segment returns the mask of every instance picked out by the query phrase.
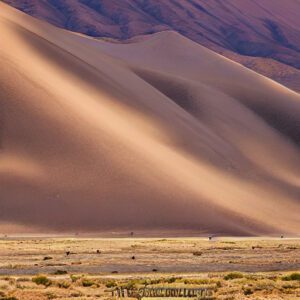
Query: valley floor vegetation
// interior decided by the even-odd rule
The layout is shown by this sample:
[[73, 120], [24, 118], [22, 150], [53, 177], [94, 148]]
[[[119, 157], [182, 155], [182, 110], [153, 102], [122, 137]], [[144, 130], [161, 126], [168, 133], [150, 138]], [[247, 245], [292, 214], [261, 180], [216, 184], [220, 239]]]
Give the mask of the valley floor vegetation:
[[53, 238], [14, 238], [2, 237], [0, 241], [0, 300], [95, 299], [115, 299], [110, 291], [115, 288], [123, 288], [136, 289], [145, 287], [188, 288], [208, 287], [213, 289], [215, 299], [277, 299], [300, 299], [300, 240], [283, 238], [272, 239], [254, 238], [249, 239], [237, 238], [161, 238], [157, 239], [149, 238]]
[[[0, 300], [22, 300], [29, 299], [33, 300], [62, 299], [68, 300], [75, 299], [116, 299], [116, 297], [112, 297], [110, 290], [116, 287], [121, 287], [131, 289], [146, 287], [205, 287], [214, 289], [214, 298], [226, 300], [237, 299], [299, 299], [300, 295], [300, 272], [294, 272], [242, 273], [240, 272], [227, 272], [229, 273], [189, 274], [174, 275], [168, 274], [158, 274], [154, 275], [144, 274], [139, 276], [130, 274], [123, 276], [118, 275], [113, 277], [82, 274], [48, 275], [24, 276], [22, 277], [12, 276], [0, 278]], [[176, 299], [193, 299], [191, 298], [173, 298]]]

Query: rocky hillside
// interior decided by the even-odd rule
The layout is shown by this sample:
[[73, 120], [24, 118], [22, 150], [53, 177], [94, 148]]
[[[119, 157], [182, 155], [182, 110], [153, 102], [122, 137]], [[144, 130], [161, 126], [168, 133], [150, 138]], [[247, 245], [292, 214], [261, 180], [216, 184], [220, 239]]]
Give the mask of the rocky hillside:
[[[230, 0], [226, 1], [214, 0], [207, 1], [200, 0], [84, 0], [5, 0], [3, 1], [31, 15], [67, 29], [96, 37], [107, 37], [119, 39], [127, 39], [137, 35], [148, 34], [169, 29], [174, 30], [187, 37], [213, 50], [239, 62], [294, 89], [299, 91], [300, 70], [300, 1], [296, 0], [279, 0]], [[261, 60], [255, 61], [256, 57], [269, 59], [265, 61]]]

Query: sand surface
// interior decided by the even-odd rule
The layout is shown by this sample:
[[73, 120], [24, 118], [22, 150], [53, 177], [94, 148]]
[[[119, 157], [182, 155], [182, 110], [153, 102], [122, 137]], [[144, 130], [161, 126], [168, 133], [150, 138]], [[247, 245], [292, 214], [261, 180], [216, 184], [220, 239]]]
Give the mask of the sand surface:
[[204, 233], [237, 234], [299, 234], [300, 216], [300, 95], [201, 46], [176, 33], [169, 31], [135, 39], [125, 44], [99, 41], [53, 27], [0, 3], [0, 216], [2, 232], [82, 230], [87, 232], [107, 229], [150, 230], [197, 230]]
[[53, 274], [58, 270], [63, 270], [69, 273], [90, 274], [95, 274], [103, 276], [122, 278], [139, 274], [159, 273], [172, 274], [194, 274], [206, 272], [228, 272], [232, 271], [253, 272], [287, 271], [300, 270], [300, 239], [276, 238], [214, 238], [210, 241], [206, 238], [80, 238], [65, 237], [41, 238], [5, 238], [0, 240], [0, 275], [9, 275], [16, 276], [42, 274]]

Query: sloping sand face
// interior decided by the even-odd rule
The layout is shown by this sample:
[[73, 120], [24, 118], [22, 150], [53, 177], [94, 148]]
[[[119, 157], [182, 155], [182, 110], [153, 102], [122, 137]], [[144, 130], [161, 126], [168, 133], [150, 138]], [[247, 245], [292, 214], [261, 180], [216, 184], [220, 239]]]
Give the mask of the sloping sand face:
[[299, 95], [204, 48], [173, 32], [164, 32], [122, 44], [103, 42], [70, 33], [33, 19], [0, 3], [0, 34], [1, 38], [0, 57], [0, 122], [0, 217], [2, 229], [21, 230], [72, 231], [129, 230], [194, 230], [205, 233], [234, 234], [275, 234], [283, 232], [298, 235], [300, 224], [300, 99]]

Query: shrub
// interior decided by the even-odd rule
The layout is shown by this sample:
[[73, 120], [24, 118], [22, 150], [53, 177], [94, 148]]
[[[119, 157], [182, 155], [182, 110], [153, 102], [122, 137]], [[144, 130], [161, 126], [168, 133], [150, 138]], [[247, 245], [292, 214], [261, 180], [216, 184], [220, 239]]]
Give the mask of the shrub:
[[242, 273], [236, 272], [232, 272], [234, 273], [229, 273], [226, 275], [224, 277], [225, 280], [231, 280], [241, 278], [245, 277], [244, 276]]
[[44, 285], [46, 287], [50, 286], [52, 283], [52, 281], [45, 276], [41, 275], [37, 276], [33, 278], [32, 277], [32, 282], [36, 283], [38, 285]]
[[253, 292], [250, 288], [246, 288], [244, 291], [244, 295], [249, 295], [253, 294]]
[[30, 280], [30, 279], [25, 277], [21, 277], [17, 279], [17, 282], [29, 282]]
[[75, 293], [71, 293], [70, 296], [75, 298], [78, 297], [82, 297], [82, 293], [78, 292], [73, 292]]
[[82, 286], [85, 287], [90, 287], [94, 285], [95, 284], [94, 281], [87, 279], [83, 279], [82, 282]]
[[62, 282], [58, 282], [57, 285], [60, 289], [61, 288], [67, 289], [71, 286], [70, 282], [64, 281]]
[[127, 283], [123, 285], [123, 287], [129, 290], [134, 289], [136, 285], [136, 282], [132, 280], [133, 281], [130, 281]]
[[109, 288], [116, 287], [117, 285], [115, 281], [109, 281], [106, 283], [106, 287]]
[[44, 261], [53, 259], [53, 258], [49, 256], [45, 256], [43, 259]]
[[58, 297], [53, 293], [46, 293], [47, 299], [50, 300], [55, 299]]
[[71, 279], [73, 283], [80, 279], [81, 277], [82, 276], [70, 275], [70, 279]]
[[64, 275], [69, 273], [65, 270], [58, 270], [54, 272], [54, 275]]
[[292, 274], [282, 277], [282, 280], [285, 281], [300, 281], [300, 273], [292, 273]]
[[168, 283], [173, 283], [177, 280], [176, 279], [175, 277], [173, 277], [165, 279], [165, 282]]

